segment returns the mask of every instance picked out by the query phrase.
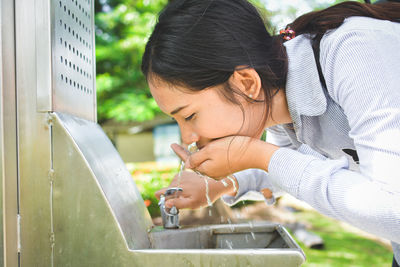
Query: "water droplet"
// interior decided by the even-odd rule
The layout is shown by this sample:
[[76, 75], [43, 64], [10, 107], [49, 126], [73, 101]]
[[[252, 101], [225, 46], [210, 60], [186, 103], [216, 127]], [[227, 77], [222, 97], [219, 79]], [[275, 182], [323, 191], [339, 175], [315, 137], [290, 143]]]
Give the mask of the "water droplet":
[[247, 222], [249, 223], [249, 227], [252, 229], [254, 227], [252, 222], [251, 221]]
[[241, 213], [239, 211], [235, 210], [234, 211], [235, 217], [239, 219], [241, 218]]
[[243, 199], [242, 203], [244, 206], [245, 212], [248, 213], [249, 211], [247, 205], [246, 205], [244, 200]]
[[238, 191], [236, 185], [236, 184], [233, 177], [231, 176], [226, 177], [230, 180], [231, 180], [232, 183], [234, 188], [234, 192], [237, 192]]
[[194, 142], [189, 145], [188, 146], [188, 150], [190, 154], [191, 154], [198, 151], [198, 149], [196, 143], [197, 142]]
[[254, 232], [251, 232], [252, 237], [255, 241], [256, 238]]
[[233, 249], [233, 243], [231, 241], [227, 240], [226, 239], [226, 244], [229, 249]]
[[227, 220], [230, 226], [231, 231], [233, 232], [234, 230], [234, 226], [233, 226], [231, 221], [230, 218], [227, 218]]
[[209, 178], [205, 176], [203, 176], [204, 178], [205, 183], [206, 187], [206, 197], [208, 206], [211, 207], [212, 205], [211, 198], [210, 200], [209, 193], [209, 189], [208, 180]]
[[181, 174], [184, 169], [184, 163], [185, 162], [181, 161], [180, 168], [178, 175], [178, 183], [177, 187], [180, 187], [181, 179]]

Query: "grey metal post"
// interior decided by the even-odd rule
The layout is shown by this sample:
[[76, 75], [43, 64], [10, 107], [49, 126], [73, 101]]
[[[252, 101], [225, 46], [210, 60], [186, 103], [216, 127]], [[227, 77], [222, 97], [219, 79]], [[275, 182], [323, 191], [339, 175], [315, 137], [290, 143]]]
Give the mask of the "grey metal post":
[[0, 177], [0, 201], [2, 209], [0, 224], [1, 247], [0, 256], [0, 266], [18, 266], [18, 229], [17, 225], [18, 203], [18, 196], [17, 189], [18, 185], [17, 140], [17, 130], [15, 74], [15, 47], [14, 0], [2, 0], [0, 3], [0, 22], [1, 26], [0, 33], [0, 111], [0, 168], [1, 172]]

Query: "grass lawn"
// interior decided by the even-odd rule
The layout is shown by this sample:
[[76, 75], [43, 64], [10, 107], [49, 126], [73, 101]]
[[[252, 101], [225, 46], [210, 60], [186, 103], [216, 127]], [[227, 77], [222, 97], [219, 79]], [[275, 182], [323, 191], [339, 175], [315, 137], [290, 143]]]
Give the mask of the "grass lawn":
[[306, 254], [307, 260], [302, 266], [308, 267], [312, 267], [316, 266], [320, 267], [331, 266], [345, 267], [349, 266], [370, 267], [374, 266], [379, 267], [391, 267], [393, 254], [389, 249], [378, 243], [360, 236], [347, 230], [343, 227], [335, 220], [324, 216], [314, 211], [301, 211], [295, 214], [299, 221], [306, 221], [312, 224], [311, 231], [320, 235], [323, 239], [325, 243], [325, 250], [320, 250], [310, 249], [298, 242]]

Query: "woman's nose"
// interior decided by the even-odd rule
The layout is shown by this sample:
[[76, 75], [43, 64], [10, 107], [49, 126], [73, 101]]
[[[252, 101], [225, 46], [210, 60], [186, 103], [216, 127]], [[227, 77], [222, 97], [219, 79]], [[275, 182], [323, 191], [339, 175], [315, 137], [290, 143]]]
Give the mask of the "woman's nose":
[[199, 136], [195, 133], [194, 132], [189, 130], [185, 130], [181, 128], [181, 135], [182, 141], [183, 143], [188, 145], [194, 142], [198, 142], [199, 140]]

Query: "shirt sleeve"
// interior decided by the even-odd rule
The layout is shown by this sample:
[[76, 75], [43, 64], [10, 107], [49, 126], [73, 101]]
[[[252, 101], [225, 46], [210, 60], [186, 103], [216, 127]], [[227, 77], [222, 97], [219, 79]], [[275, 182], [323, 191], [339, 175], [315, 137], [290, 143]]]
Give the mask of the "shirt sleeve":
[[[277, 197], [281, 196], [282, 192], [277, 186], [272, 184], [268, 177], [268, 173], [262, 170], [258, 169], [249, 169], [233, 174], [238, 182], [238, 191], [235, 197], [227, 195], [223, 195], [222, 199], [225, 203], [231, 206], [243, 200], [264, 201], [269, 205], [273, 205], [275, 202]], [[266, 141], [272, 144], [282, 147], [293, 147], [290, 139], [286, 133], [283, 129], [281, 125], [277, 125], [267, 129]], [[273, 195], [272, 198], [267, 199], [259, 190], [266, 188], [272, 191]]]
[[[231, 206], [241, 201], [246, 200], [261, 201], [265, 201], [266, 204], [271, 205], [275, 203], [275, 199], [281, 195], [282, 191], [276, 185], [272, 184], [268, 176], [268, 173], [260, 169], [248, 169], [235, 173], [234, 175], [238, 183], [238, 191], [235, 197], [227, 195], [222, 196], [222, 200], [227, 204]], [[265, 188], [270, 189], [273, 193], [272, 198], [265, 198], [263, 194], [259, 191]]]
[[360, 171], [351, 171], [346, 157], [335, 159], [328, 159], [309, 150], [297, 151], [285, 148], [278, 149], [272, 156], [269, 166], [269, 178], [285, 191], [308, 203], [322, 213], [347, 222], [369, 232], [400, 244], [400, 176], [399, 172], [400, 160], [400, 55], [400, 37], [399, 26], [393, 26], [389, 21], [387, 31], [370, 29], [351, 31], [329, 37], [321, 43], [321, 65], [327, 84], [328, 92], [332, 99], [342, 107], [349, 121], [350, 129], [349, 135], [353, 139], [359, 157]]
[[266, 129], [267, 133], [266, 136], [266, 142], [273, 144], [280, 147], [292, 148], [296, 148], [295, 147], [287, 134], [284, 129], [282, 125], [276, 125]]

